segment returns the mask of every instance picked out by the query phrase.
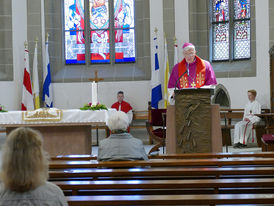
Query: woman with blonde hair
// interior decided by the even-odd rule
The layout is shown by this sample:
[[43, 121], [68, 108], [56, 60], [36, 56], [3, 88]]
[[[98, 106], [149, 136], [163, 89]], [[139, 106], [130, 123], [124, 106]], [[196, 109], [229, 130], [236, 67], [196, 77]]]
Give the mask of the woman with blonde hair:
[[42, 147], [43, 147], [42, 135], [39, 132], [29, 128], [17, 128], [8, 135], [2, 151], [2, 165], [0, 191], [0, 205], [8, 205], [10, 206], [23, 204], [28, 205], [35, 205], [68, 206], [67, 202], [61, 189], [54, 184], [47, 181], [48, 175], [48, 160], [45, 152]]

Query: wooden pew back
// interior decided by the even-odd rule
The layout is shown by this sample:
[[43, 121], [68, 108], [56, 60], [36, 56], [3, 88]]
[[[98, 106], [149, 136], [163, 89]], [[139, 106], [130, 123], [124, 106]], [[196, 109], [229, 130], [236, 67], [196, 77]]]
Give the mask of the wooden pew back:
[[232, 158], [228, 159], [188, 159], [170, 160], [172, 159], [164, 160], [152, 160], [146, 161], [142, 160], [138, 161], [113, 161], [99, 162], [95, 160], [85, 161], [51, 161], [49, 167], [51, 169], [60, 169], [83, 168], [121, 168], [144, 167], [175, 167], [198, 166], [215, 166], [219, 167], [226, 166], [249, 165], [273, 165], [274, 158]]
[[247, 194], [243, 195], [239, 194], [228, 194], [224, 195], [216, 194], [214, 195], [136, 195], [122, 196], [124, 195], [118, 196], [73, 196], [67, 197], [68, 202], [70, 206], [77, 206], [100, 205], [205, 205], [228, 204], [273, 204], [274, 200], [274, 194]]
[[[155, 155], [149, 156], [149, 159], [201, 159], [220, 158], [231, 158], [240, 157], [238, 158], [245, 157], [253, 157], [270, 158], [274, 158], [274, 152], [261, 152], [257, 153], [253, 152], [242, 152], [238, 153], [198, 153], [186, 154], [188, 153], [180, 154], [171, 154]], [[93, 155], [59, 155], [57, 156], [51, 157], [51, 160], [66, 160], [70, 161], [79, 160], [97, 160], [97, 157]]]

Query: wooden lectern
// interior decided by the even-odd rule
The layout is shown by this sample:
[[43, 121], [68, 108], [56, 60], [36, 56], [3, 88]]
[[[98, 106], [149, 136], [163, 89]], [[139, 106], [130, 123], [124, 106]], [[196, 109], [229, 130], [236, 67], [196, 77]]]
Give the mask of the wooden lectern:
[[193, 89], [184, 89], [175, 91], [175, 105], [168, 106], [167, 111], [167, 121], [166, 144], [167, 154], [190, 153], [199, 153], [222, 152], [222, 139], [220, 121], [219, 105], [211, 105], [211, 89], [206, 89], [195, 88]]

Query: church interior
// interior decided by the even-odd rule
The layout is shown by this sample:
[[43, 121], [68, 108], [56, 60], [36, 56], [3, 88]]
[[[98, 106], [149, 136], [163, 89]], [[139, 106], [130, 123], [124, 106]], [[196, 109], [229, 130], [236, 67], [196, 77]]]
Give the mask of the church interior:
[[[274, 88], [274, 0], [46, 0], [0, 0], [0, 164], [4, 174], [8, 152], [8, 139], [14, 136], [18, 128], [27, 127], [38, 131], [43, 140], [43, 148], [49, 157], [46, 184], [51, 184], [62, 194], [48, 205], [217, 205], [274, 205]], [[29, 190], [8, 194], [6, 180], [1, 171], [0, 180], [0, 205], [18, 205], [26, 193], [33, 198], [24, 200], [35, 205], [39, 186]], [[135, 157], [140, 151], [145, 153], [145, 158]], [[42, 202], [51, 200], [51, 196], [44, 196]], [[106, 155], [113, 155], [101, 161]]]

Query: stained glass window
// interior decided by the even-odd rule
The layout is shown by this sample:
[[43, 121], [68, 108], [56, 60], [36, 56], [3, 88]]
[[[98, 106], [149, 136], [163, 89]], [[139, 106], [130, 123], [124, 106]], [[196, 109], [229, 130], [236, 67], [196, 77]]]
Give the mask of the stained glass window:
[[109, 63], [110, 61], [109, 29], [109, 4], [108, 0], [89, 0], [90, 6], [90, 18], [91, 40], [91, 44], [90, 48], [91, 56], [91, 63]]
[[134, 15], [134, 0], [114, 0], [114, 14], [115, 36], [115, 61], [118, 62], [135, 62], [135, 33], [134, 26], [135, 28]]
[[249, 58], [250, 56], [250, 21], [243, 21], [239, 22], [235, 22], [234, 25], [234, 59], [238, 59]]
[[229, 11], [228, 0], [216, 0], [213, 5], [213, 20], [214, 22], [229, 21]]
[[214, 0], [213, 5], [213, 52], [212, 56], [213, 60], [217, 61], [222, 60], [228, 60], [229, 58], [229, 18], [229, 4], [228, 0]]
[[[86, 63], [86, 52], [90, 51], [90, 57], [89, 61], [92, 63], [110, 63], [112, 60], [116, 62], [135, 62], [136, 55], [135, 50], [135, 33], [134, 0], [88, 0], [88, 4], [86, 4], [89, 8], [85, 10], [84, 6], [85, 0], [64, 0], [65, 22], [65, 56], [67, 64]], [[89, 16], [89, 28], [85, 28], [85, 21], [84, 16]], [[87, 49], [88, 43], [84, 40], [87, 38], [90, 42], [90, 47]]]
[[65, 59], [67, 64], [81, 64], [85, 63], [85, 37], [84, 28], [85, 30], [84, 21], [84, 0], [65, 0], [64, 2], [65, 24]]
[[213, 59], [216, 60], [225, 60], [229, 59], [229, 23], [221, 24], [222, 23], [213, 25], [214, 38], [213, 39], [214, 42], [213, 47]]
[[110, 58], [109, 39], [109, 30], [92, 30], [91, 33], [91, 45], [90, 49], [91, 53], [91, 63], [108, 63], [110, 62]]
[[250, 0], [234, 0], [234, 19], [241, 19], [250, 18]]
[[251, 51], [250, 44], [250, 0], [234, 0], [234, 26], [233, 24], [234, 32], [234, 50], [233, 55], [234, 53], [234, 59], [243, 59], [250, 58], [251, 54], [250, 49]]
[[250, 50], [250, 0], [212, 0], [212, 60], [214, 61], [229, 60], [246, 59], [250, 58], [251, 54]]

